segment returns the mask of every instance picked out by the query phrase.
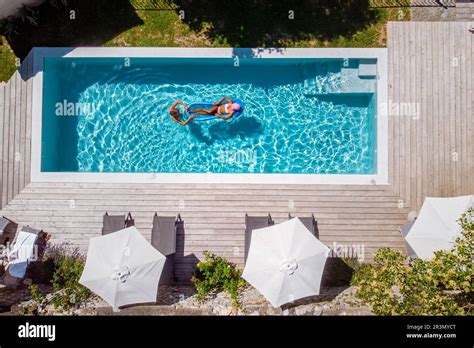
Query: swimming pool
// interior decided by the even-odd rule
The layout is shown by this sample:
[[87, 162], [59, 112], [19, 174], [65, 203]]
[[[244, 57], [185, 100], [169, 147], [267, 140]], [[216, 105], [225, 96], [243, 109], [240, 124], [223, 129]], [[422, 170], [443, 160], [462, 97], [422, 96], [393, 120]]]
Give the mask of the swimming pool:
[[[175, 56], [165, 49], [161, 54], [132, 51], [110, 54], [115, 49], [98, 49], [91, 54], [90, 49], [74, 49], [75, 54], [59, 49], [48, 49], [41, 52], [40, 82], [35, 81], [36, 89], [41, 89], [41, 97], [35, 98], [37, 110], [40, 103], [41, 119], [35, 118], [41, 126], [41, 149], [36, 160], [37, 174], [58, 177], [60, 173], [85, 175], [133, 174], [156, 178], [164, 174], [181, 176], [186, 174], [203, 175], [260, 176], [264, 174], [289, 178], [294, 174], [306, 177], [363, 177], [371, 180], [384, 174], [386, 162], [379, 154], [386, 141], [384, 133], [385, 121], [378, 111], [380, 102], [380, 76], [384, 74], [384, 54], [357, 50], [351, 54], [334, 54], [344, 52], [316, 50], [309, 55], [295, 48], [289, 52], [265, 52], [258, 54], [247, 50], [213, 49], [175, 49], [181, 55]], [[240, 117], [226, 121], [191, 122], [185, 127], [172, 121], [166, 111], [177, 98], [188, 104], [199, 101], [215, 101], [224, 96], [243, 99], [246, 109]], [[86, 56], [78, 50], [89, 51]]]

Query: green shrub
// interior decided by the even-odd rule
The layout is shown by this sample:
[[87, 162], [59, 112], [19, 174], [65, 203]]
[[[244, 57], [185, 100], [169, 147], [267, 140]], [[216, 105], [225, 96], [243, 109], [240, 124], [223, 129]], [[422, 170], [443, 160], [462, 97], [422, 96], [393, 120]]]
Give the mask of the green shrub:
[[79, 283], [79, 280], [83, 271], [85, 262], [82, 258], [75, 258], [64, 255], [58, 259], [55, 272], [53, 276], [53, 290], [52, 303], [58, 308], [66, 310], [78, 307], [90, 297], [90, 291]]
[[196, 288], [198, 300], [202, 301], [208, 297], [214, 295], [220, 291], [226, 291], [231, 297], [233, 305], [237, 307], [240, 306], [238, 299], [239, 290], [246, 286], [246, 282], [241, 277], [241, 273], [235, 266], [227, 260], [205, 251], [204, 250], [205, 260], [198, 262], [196, 272], [192, 279], [192, 281]]
[[355, 283], [359, 286], [357, 296], [372, 306], [373, 312], [380, 315], [463, 315], [472, 313], [473, 293], [472, 279], [473, 271], [472, 261], [474, 236], [473, 210], [469, 209], [459, 220], [462, 230], [461, 234], [455, 241], [453, 248], [447, 251], [438, 251], [431, 260], [416, 259], [409, 265], [407, 258], [399, 252], [384, 247], [375, 253], [374, 264], [365, 267], [357, 276]]
[[36, 285], [29, 286], [30, 291], [30, 295], [33, 302], [25, 312], [32, 314], [37, 314], [41, 308], [45, 308], [47, 305], [52, 304], [60, 311], [67, 311], [79, 307], [87, 301], [91, 294], [87, 288], [78, 283], [83, 271], [85, 263], [84, 258], [77, 248], [72, 248], [66, 243], [60, 244], [48, 244], [45, 251], [44, 259], [52, 259], [54, 262], [54, 272], [52, 282], [52, 291], [50, 295], [45, 296], [41, 293]]
[[30, 295], [32, 300], [38, 303], [41, 303], [45, 298], [44, 293], [43, 295], [36, 284], [31, 284], [29, 287]]
[[352, 279], [351, 277], [350, 284], [352, 286], [356, 286], [360, 284], [360, 282], [370, 277], [370, 273], [373, 266], [372, 264], [366, 263], [359, 263], [361, 262], [351, 260], [350, 262], [345, 261], [347, 262], [347, 263], [353, 270]]

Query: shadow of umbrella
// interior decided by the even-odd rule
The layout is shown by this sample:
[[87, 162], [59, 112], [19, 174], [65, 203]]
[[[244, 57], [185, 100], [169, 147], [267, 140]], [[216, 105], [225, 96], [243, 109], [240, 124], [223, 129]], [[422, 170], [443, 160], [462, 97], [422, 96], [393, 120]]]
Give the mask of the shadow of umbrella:
[[177, 226], [177, 239], [176, 243], [175, 266], [175, 273], [176, 283], [182, 285], [191, 285], [192, 283], [191, 279], [194, 274], [195, 269], [199, 260], [194, 253], [186, 254], [185, 251], [185, 240], [186, 230], [183, 221], [183, 223]]

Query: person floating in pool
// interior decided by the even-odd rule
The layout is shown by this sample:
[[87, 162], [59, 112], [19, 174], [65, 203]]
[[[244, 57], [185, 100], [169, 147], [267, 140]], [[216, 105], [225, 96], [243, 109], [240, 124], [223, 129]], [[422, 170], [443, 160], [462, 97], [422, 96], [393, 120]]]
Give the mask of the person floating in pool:
[[[192, 110], [186, 109], [191, 113], [196, 113], [206, 115], [212, 115], [222, 119], [226, 120], [232, 117], [234, 113], [239, 111], [241, 108], [240, 104], [234, 103], [230, 98], [222, 97], [218, 102], [214, 103], [212, 108], [207, 110], [205, 109], [196, 109]], [[224, 100], [228, 103], [223, 104]]]
[[189, 117], [184, 121], [182, 121], [183, 115], [177, 107], [179, 104], [183, 107], [188, 111], [189, 111], [189, 107], [188, 107], [180, 100], [176, 100], [171, 106], [169, 109], [169, 113], [171, 117], [172, 120], [178, 123], [183, 126], [187, 125], [191, 120], [195, 118], [195, 116], [194, 115]]

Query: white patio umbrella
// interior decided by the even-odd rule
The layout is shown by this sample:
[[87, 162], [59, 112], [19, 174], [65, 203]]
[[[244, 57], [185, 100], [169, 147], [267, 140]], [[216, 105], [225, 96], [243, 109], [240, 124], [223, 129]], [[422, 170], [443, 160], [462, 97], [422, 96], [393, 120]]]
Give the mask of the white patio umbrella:
[[407, 243], [411, 246], [417, 257], [422, 258], [432, 258], [436, 250], [449, 250], [453, 245], [454, 239], [460, 234], [461, 228], [457, 221], [464, 212], [473, 205], [473, 195], [464, 196], [445, 198], [436, 198], [426, 197], [417, 219], [405, 238]]
[[156, 301], [159, 280], [166, 258], [149, 243], [144, 238], [134, 226], [99, 237], [91, 238], [84, 270], [79, 282], [101, 297], [111, 305], [115, 310], [124, 305]]
[[297, 299], [319, 294], [321, 279], [326, 260], [330, 250], [315, 237], [303, 224], [297, 217], [282, 223], [252, 231], [249, 253], [243, 273], [243, 278], [258, 290], [274, 307], [278, 307], [286, 303], [295, 301]]

